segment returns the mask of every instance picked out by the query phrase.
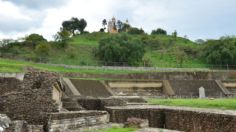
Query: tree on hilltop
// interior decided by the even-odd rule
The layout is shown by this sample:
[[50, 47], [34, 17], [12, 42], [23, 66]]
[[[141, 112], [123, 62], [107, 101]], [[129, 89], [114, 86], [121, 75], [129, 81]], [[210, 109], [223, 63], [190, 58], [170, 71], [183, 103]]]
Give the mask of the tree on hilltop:
[[111, 36], [103, 39], [99, 41], [99, 46], [97, 54], [100, 59], [106, 62], [107, 65], [110, 65], [114, 63], [115, 62], [117, 62], [121, 64], [124, 62], [130, 65], [137, 65], [141, 62], [145, 52], [143, 45], [141, 41], [137, 39], [133, 39], [133, 38], [126, 34], [121, 34], [119, 35]]
[[62, 25], [63, 29], [64, 29], [71, 32], [73, 35], [73, 37], [76, 33], [76, 31], [78, 31], [82, 34], [83, 33], [85, 28], [86, 28], [87, 24], [86, 20], [85, 19], [81, 19], [79, 20], [78, 18], [72, 17], [71, 19], [63, 22]]
[[152, 30], [151, 35], [167, 35], [167, 32], [163, 29], [159, 28], [155, 30]]
[[47, 40], [41, 35], [34, 33], [32, 34], [31, 34], [25, 38], [25, 39], [24, 43], [28, 45], [30, 45], [34, 47], [39, 44], [43, 42], [47, 42]]

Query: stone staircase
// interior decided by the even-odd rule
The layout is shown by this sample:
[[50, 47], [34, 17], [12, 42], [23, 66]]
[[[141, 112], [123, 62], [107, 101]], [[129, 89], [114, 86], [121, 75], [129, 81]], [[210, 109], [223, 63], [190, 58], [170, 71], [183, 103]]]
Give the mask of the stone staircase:
[[72, 98], [68, 97], [64, 97], [62, 100], [63, 106], [63, 108], [69, 111], [77, 111], [84, 110], [84, 108], [77, 103], [77, 100], [75, 100]]
[[234, 96], [236, 96], [236, 81], [224, 81], [223, 84], [226, 89]]

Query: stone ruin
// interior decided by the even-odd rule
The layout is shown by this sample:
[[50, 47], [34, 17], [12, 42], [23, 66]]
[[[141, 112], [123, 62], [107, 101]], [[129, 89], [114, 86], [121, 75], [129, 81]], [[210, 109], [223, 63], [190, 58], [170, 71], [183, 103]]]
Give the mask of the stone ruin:
[[[109, 122], [109, 117], [107, 111], [84, 111], [77, 103], [77, 110], [83, 110], [81, 111], [74, 111], [72, 112], [64, 108], [63, 107], [63, 96], [65, 99], [64, 90], [59, 75], [54, 73], [38, 72], [29, 72], [24, 75], [23, 81], [20, 81], [14, 78], [1, 78], [0, 81], [0, 123], [1, 127], [0, 129], [4, 129], [4, 132], [9, 132], [46, 131], [50, 132], [59, 131], [64, 132], [70, 129], [99, 124], [103, 124]], [[5, 116], [9, 117], [10, 121], [3, 120], [1, 113]], [[72, 106], [75, 107], [72, 100]]]
[[[221, 131], [234, 132], [236, 129], [236, 111], [211, 110], [186, 108], [178, 108], [155, 106], [145, 104], [145, 100], [139, 97], [114, 96], [114, 92], [119, 93], [121, 88], [129, 86], [130, 87], [128, 91], [123, 91], [124, 93], [131, 94], [133, 85], [137, 89], [137, 84], [146, 86], [143, 81], [139, 82], [119, 82], [113, 81], [109, 82], [95, 81], [68, 80], [55, 73], [36, 71], [31, 71], [24, 74], [23, 80], [19, 80], [15, 78], [0, 77], [0, 132], [64, 132], [76, 130], [83, 131], [80, 128], [92, 126], [97, 126], [106, 124], [110, 122], [117, 123], [127, 123], [131, 118], [131, 124], [141, 121], [144, 121], [145, 126], [149, 125], [151, 127], [177, 130], [182, 131], [200, 131], [214, 132], [219, 130]], [[156, 87], [161, 87], [156, 89], [153, 93], [160, 93], [160, 88], [166, 85], [165, 82], [153, 81], [151, 86]], [[182, 86], [182, 82], [170, 80], [170, 84], [175, 84], [176, 87], [180, 85]], [[150, 92], [146, 90], [140, 89], [135, 91], [141, 94]], [[203, 85], [209, 84], [206, 82], [201, 80]], [[187, 94], [188, 90], [181, 93]], [[188, 82], [182, 81], [190, 84], [194, 81]], [[110, 87], [116, 90], [108, 89]], [[147, 87], [151, 87], [149, 83]], [[172, 90], [176, 90], [174, 86]], [[153, 87], [149, 90], [153, 91]]]

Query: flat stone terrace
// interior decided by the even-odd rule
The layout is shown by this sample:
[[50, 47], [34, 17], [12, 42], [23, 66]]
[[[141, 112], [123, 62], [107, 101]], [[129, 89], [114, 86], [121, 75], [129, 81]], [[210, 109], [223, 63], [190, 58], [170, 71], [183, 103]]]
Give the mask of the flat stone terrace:
[[106, 107], [107, 109], [118, 110], [131, 110], [135, 109], [144, 110], [159, 109], [170, 110], [183, 111], [187, 111], [203, 113], [215, 114], [228, 115], [232, 116], [236, 116], [236, 110], [225, 110], [215, 109], [201, 108], [185, 107], [168, 106], [154, 105], [147, 105], [143, 104], [141, 105], [132, 105], [122, 106], [118, 106]]

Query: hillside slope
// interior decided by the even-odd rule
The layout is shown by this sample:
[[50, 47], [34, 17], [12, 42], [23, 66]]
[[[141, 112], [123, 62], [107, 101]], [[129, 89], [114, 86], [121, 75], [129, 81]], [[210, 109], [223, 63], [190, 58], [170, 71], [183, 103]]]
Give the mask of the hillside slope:
[[[178, 62], [181, 59], [183, 67], [205, 67], [203, 62], [198, 55], [197, 51], [200, 46], [187, 39], [183, 38], [174, 38], [171, 36], [154, 35], [156, 36], [148, 35], [130, 35], [134, 38], [139, 39], [144, 43], [146, 52], [143, 59], [144, 61], [142, 66], [172, 67], [179, 67]], [[53, 44], [51, 44], [49, 53], [45, 60], [43, 57], [45, 62], [50, 63], [60, 64], [77, 65], [82, 65], [99, 66], [103, 64], [95, 55], [95, 52], [99, 44], [99, 40], [106, 37], [110, 36], [113, 34], [101, 33], [91, 33], [89, 34], [78, 35], [72, 38], [67, 42], [68, 44], [67, 48], [60, 49]], [[35, 61], [35, 54], [33, 50], [27, 47], [17, 45], [12, 47], [9, 51], [1, 53], [0, 57], [7, 58], [15, 59], [28, 60]], [[181, 58], [177, 57], [181, 55]], [[42, 61], [40, 59], [36, 61]], [[181, 54], [184, 52], [184, 55]]]

